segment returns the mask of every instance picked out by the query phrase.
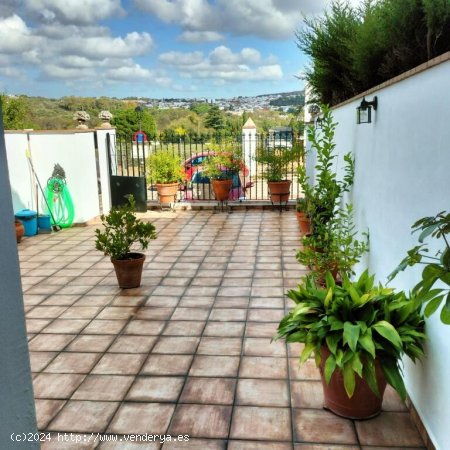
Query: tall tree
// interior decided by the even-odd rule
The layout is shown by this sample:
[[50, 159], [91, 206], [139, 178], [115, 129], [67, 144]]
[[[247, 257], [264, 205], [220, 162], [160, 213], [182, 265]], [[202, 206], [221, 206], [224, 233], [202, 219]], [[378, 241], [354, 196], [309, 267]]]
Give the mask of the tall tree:
[[217, 132], [223, 130], [225, 127], [225, 121], [223, 113], [220, 110], [218, 106], [214, 105], [209, 110], [205, 119], [205, 125], [207, 128], [211, 128], [215, 130]]
[[0, 94], [0, 101], [2, 105], [3, 113], [3, 118], [4, 128], [7, 129], [14, 130], [27, 128], [26, 123], [26, 118], [28, 111], [28, 106], [25, 97], [9, 97], [4, 94]]
[[[123, 109], [114, 111], [114, 116], [111, 122], [117, 129], [117, 133], [126, 136], [130, 136], [139, 130], [139, 116], [134, 109]], [[154, 117], [145, 108], [142, 112], [141, 121], [142, 130], [150, 137], [156, 135], [156, 127]]]

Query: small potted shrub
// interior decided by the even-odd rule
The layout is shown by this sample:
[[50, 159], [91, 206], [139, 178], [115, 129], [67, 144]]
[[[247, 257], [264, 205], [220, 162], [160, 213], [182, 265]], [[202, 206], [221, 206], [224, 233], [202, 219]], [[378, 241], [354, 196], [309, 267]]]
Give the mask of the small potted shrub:
[[287, 203], [290, 196], [290, 188], [292, 181], [287, 178], [289, 168], [295, 163], [299, 161], [303, 153], [301, 147], [294, 144], [291, 148], [287, 147], [281, 147], [269, 148], [260, 151], [256, 157], [257, 163], [262, 164], [264, 168], [264, 176], [267, 180], [272, 203]]
[[318, 285], [313, 277], [307, 275], [303, 284], [288, 292], [288, 297], [294, 301], [295, 307], [281, 320], [275, 339], [283, 338], [288, 342], [296, 342], [304, 344], [299, 363], [303, 363], [313, 354], [317, 365], [320, 369], [324, 393], [324, 407], [341, 416], [357, 419], [373, 417], [381, 411], [383, 393], [387, 382], [397, 391], [403, 400], [407, 395], [401, 375], [401, 358], [406, 353], [413, 361], [423, 356], [423, 345], [425, 338], [423, 317], [420, 311], [421, 301], [416, 297], [407, 298], [403, 291], [396, 294], [393, 290], [374, 284], [374, 278], [365, 271], [357, 280], [352, 282], [344, 275], [342, 286], [336, 284], [331, 274], [327, 273], [325, 286]]
[[238, 174], [244, 167], [241, 150], [231, 142], [225, 142], [211, 146], [211, 154], [206, 160], [203, 165], [203, 174], [210, 179], [216, 200], [221, 202], [228, 201], [233, 182], [233, 175]]
[[150, 184], [155, 184], [158, 192], [160, 203], [170, 203], [175, 201], [180, 182], [185, 178], [185, 174], [182, 165], [181, 157], [175, 153], [173, 149], [162, 149], [148, 156], [147, 165], [149, 171], [148, 180]]
[[[403, 271], [406, 267], [418, 264], [423, 265], [422, 277], [421, 281], [414, 286], [413, 291], [426, 306], [424, 312], [426, 317], [431, 316], [440, 306], [443, 301], [444, 303], [440, 313], [440, 318], [443, 324], [450, 325], [450, 213], [443, 211], [434, 216], [424, 217], [412, 225], [413, 232], [421, 231], [419, 238], [420, 245], [415, 247], [408, 251], [408, 254], [393, 273], [389, 276], [389, 280], [393, 279], [399, 271]], [[439, 250], [434, 256], [430, 256], [428, 246], [423, 242], [430, 236], [436, 238], [441, 238], [443, 242], [443, 249]], [[440, 282], [442, 287], [438, 286]]]
[[141, 282], [142, 270], [145, 259], [145, 255], [131, 250], [133, 244], [138, 243], [142, 249], [146, 249], [151, 239], [156, 239], [157, 235], [154, 225], [148, 222], [144, 222], [137, 218], [135, 212], [135, 202], [133, 196], [128, 196], [129, 204], [111, 209], [108, 215], [100, 215], [104, 230], [96, 229], [95, 232], [96, 238], [95, 243], [95, 247], [106, 255], [110, 257], [115, 269], [119, 287], [124, 288], [132, 288], [139, 287]]
[[298, 198], [296, 204], [296, 213], [297, 219], [299, 223], [300, 232], [305, 235], [310, 233], [310, 221], [309, 216], [307, 212], [307, 198]]

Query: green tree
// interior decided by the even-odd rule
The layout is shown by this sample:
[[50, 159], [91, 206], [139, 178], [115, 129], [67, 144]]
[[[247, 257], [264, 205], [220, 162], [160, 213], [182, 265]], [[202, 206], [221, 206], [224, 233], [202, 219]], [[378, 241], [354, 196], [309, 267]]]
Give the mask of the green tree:
[[[114, 112], [114, 116], [111, 122], [117, 129], [117, 133], [122, 135], [129, 136], [133, 135], [137, 131], [139, 130], [139, 120], [138, 115], [134, 109], [121, 109]], [[154, 117], [145, 109], [143, 110], [141, 120], [142, 130], [146, 133], [148, 137], [154, 136], [156, 133], [156, 127]]]
[[3, 118], [4, 128], [7, 129], [14, 130], [27, 128], [27, 123], [26, 119], [29, 108], [25, 97], [9, 97], [5, 94], [0, 94], [0, 101], [2, 105], [3, 114]]
[[205, 119], [205, 125], [207, 128], [211, 128], [218, 132], [224, 129], [226, 125], [224, 115], [220, 110], [218, 106], [214, 105], [209, 110]]

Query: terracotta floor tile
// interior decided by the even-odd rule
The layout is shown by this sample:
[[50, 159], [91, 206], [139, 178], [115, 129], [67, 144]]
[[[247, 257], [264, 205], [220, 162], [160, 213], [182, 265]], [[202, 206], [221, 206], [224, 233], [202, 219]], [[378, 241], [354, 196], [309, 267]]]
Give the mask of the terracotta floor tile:
[[276, 333], [277, 329], [277, 324], [273, 323], [258, 322], [254, 322], [248, 321], [246, 324], [245, 337], [252, 337], [263, 338], [263, 337], [271, 339]]
[[231, 440], [233, 441], [229, 441], [227, 449], [230, 450], [292, 450], [292, 446], [290, 443], [270, 442], [245, 441], [237, 441]]
[[192, 279], [191, 286], [209, 286], [216, 287], [220, 286], [222, 281], [222, 277], [213, 277], [207, 278], [205, 277], [199, 278], [195, 277], [197, 278]]
[[167, 277], [163, 279], [162, 284], [162, 285], [167, 286], [188, 286], [193, 278], [187, 277]]
[[51, 319], [28, 319], [27, 317], [26, 324], [26, 328], [28, 333], [38, 333], [46, 327], [51, 321]]
[[133, 355], [127, 354], [119, 354], [115, 353], [113, 354], [105, 354], [96, 365], [92, 371], [93, 374], [107, 374], [128, 375], [132, 375], [138, 373], [147, 355], [137, 354]]
[[196, 351], [200, 338], [196, 337], [160, 337], [158, 341], [154, 347], [151, 353], [176, 354], [192, 354]]
[[213, 297], [195, 297], [183, 296], [180, 301], [179, 300], [178, 306], [184, 308], [201, 308], [208, 309], [214, 304], [215, 298]]
[[35, 398], [48, 399], [68, 399], [83, 380], [86, 375], [74, 374], [57, 374], [41, 373], [33, 380], [34, 392]]
[[39, 334], [32, 339], [29, 344], [29, 351], [59, 351], [66, 347], [76, 336], [75, 334], [63, 334], [59, 335], [55, 334]]
[[244, 343], [244, 354], [247, 356], [267, 356], [282, 357], [286, 356], [286, 346], [283, 341], [271, 342], [271, 339], [267, 338], [245, 338]]
[[39, 372], [43, 370], [55, 357], [59, 353], [55, 352], [29, 352], [30, 359], [30, 363], [32, 372]]
[[48, 318], [56, 318], [62, 314], [67, 308], [67, 306], [35, 306], [32, 310], [27, 313], [27, 317], [32, 318], [39, 318], [43, 319]]
[[90, 307], [97, 306], [104, 306], [111, 302], [114, 298], [114, 295], [84, 295], [76, 302], [75, 306], [86, 306]]
[[122, 401], [126, 393], [134, 380], [134, 376], [95, 375], [91, 375], [86, 377], [82, 384], [78, 388], [73, 395], [71, 399], [78, 400], [103, 401]]
[[107, 430], [108, 433], [129, 434], [144, 434], [148, 433], [155, 434], [165, 434], [169, 425], [173, 413], [175, 409], [175, 405], [168, 404], [148, 403], [123, 403], [120, 407]]
[[255, 322], [275, 322], [278, 324], [285, 315], [284, 310], [278, 309], [250, 309], [248, 315], [248, 320]]
[[97, 353], [86, 353], [64, 352], [59, 354], [45, 370], [47, 373], [77, 373], [82, 374], [89, 373], [92, 368], [97, 362], [101, 355]]
[[233, 377], [237, 376], [240, 358], [236, 356], [195, 356], [192, 366], [189, 372], [189, 376], [225, 377]]
[[367, 421], [355, 421], [356, 428], [361, 445], [386, 446], [412, 447], [424, 445], [421, 438], [408, 413], [396, 412], [382, 412], [379, 416]]
[[281, 297], [285, 294], [284, 289], [282, 286], [267, 287], [269, 286], [253, 286], [251, 290], [251, 296], [254, 297]]
[[231, 356], [240, 355], [242, 343], [241, 338], [233, 338], [211, 337], [202, 337], [197, 352], [200, 355], [216, 355]]
[[317, 368], [314, 360], [310, 359], [306, 361], [300, 365], [298, 358], [289, 358], [290, 379], [295, 380], [321, 380], [319, 369]]
[[108, 352], [115, 353], [148, 353], [151, 349], [158, 338], [157, 336], [129, 336], [119, 336], [111, 346], [108, 350]]
[[[340, 444], [357, 444], [357, 437], [351, 420], [345, 419], [337, 416], [330, 412], [322, 410], [294, 409], [294, 438], [295, 442], [323, 443]], [[316, 425], [320, 423], [320, 428]]]
[[61, 409], [64, 406], [65, 402], [64, 400], [54, 400], [40, 399], [36, 399], [35, 402], [37, 421], [37, 425], [39, 430], [44, 430], [48, 424]]
[[184, 377], [137, 377], [133, 385], [127, 395], [126, 400], [130, 401], [161, 402], [176, 402], [179, 396], [184, 383]]
[[230, 435], [230, 439], [240, 439], [270, 441], [292, 441], [290, 408], [277, 408], [238, 406], [234, 409]]
[[192, 437], [217, 438], [227, 438], [232, 409], [232, 406], [206, 405], [197, 405], [179, 404], [173, 418], [169, 431], [170, 434], [175, 435], [186, 434]]
[[162, 331], [166, 325], [165, 321], [138, 320], [132, 319], [129, 323], [124, 330], [123, 334], [140, 335], [159, 335]]
[[76, 334], [83, 330], [90, 321], [86, 319], [56, 319], [43, 330], [44, 334], [45, 333], [65, 334], [63, 333], [71, 334]]
[[322, 383], [318, 381], [291, 381], [291, 391], [292, 407], [297, 408], [314, 408], [321, 409], [323, 406], [323, 392]]
[[243, 309], [248, 307], [249, 302], [249, 298], [247, 297], [217, 297], [215, 302], [214, 305], [216, 308], [236, 308]]
[[91, 319], [95, 317], [101, 309], [101, 307], [95, 306], [90, 307], [86, 306], [72, 306], [65, 311], [60, 317], [62, 319]]
[[[323, 445], [319, 444], [295, 444], [294, 449], [295, 450], [359, 450], [360, 448], [359, 446], [355, 445], [335, 445], [327, 444]], [[376, 450], [376, 448], [372, 447], [371, 446], [370, 450]], [[406, 449], [400, 449], [403, 450], [408, 450]]]
[[160, 450], [160, 444], [159, 440], [156, 442], [123, 442], [125, 438], [122, 438], [122, 442], [119, 441], [115, 442], [105, 442], [101, 443], [99, 447], [96, 448], [99, 450]]
[[259, 378], [282, 379], [286, 379], [288, 375], [287, 358], [263, 357], [243, 356], [241, 362], [239, 376], [241, 378]]
[[252, 282], [252, 278], [224, 278], [221, 284], [221, 287], [251, 287]]
[[148, 298], [145, 296], [122, 296], [118, 295], [120, 296], [115, 297], [113, 301], [110, 304], [111, 307], [131, 307], [142, 306]]
[[104, 352], [115, 338], [115, 335], [80, 335], [73, 340], [67, 348], [66, 351], [81, 352], [97, 352], [99, 353]]
[[97, 319], [129, 319], [137, 311], [137, 307], [133, 306], [106, 306], [97, 317]]
[[194, 355], [174, 355], [152, 354], [148, 358], [141, 371], [141, 374], [148, 375], [185, 375], [189, 370], [193, 356]]
[[226, 450], [226, 443], [224, 440], [220, 440], [214, 439], [215, 440], [197, 439], [190, 439], [187, 441], [167, 442], [163, 444], [162, 450], [196, 450], [194, 449], [203, 450]]
[[224, 378], [205, 378], [190, 377], [186, 381], [182, 394], [179, 401], [181, 403], [213, 404], [232, 405], [233, 403], [236, 380]]
[[126, 320], [99, 320], [93, 319], [89, 324], [82, 332], [84, 334], [118, 334], [124, 327], [127, 322]]
[[218, 322], [208, 321], [205, 329], [203, 334], [204, 336], [221, 337], [239, 337], [243, 335], [245, 327], [245, 322]]
[[408, 410], [405, 404], [401, 399], [397, 392], [389, 385], [387, 385], [386, 388], [383, 399], [383, 403], [382, 407], [384, 411], [406, 412]]
[[53, 431], [76, 432], [103, 432], [117, 409], [119, 403], [109, 402], [73, 401], [69, 401], [63, 408], [53, 421], [48, 425], [48, 430]]
[[228, 322], [233, 321], [246, 321], [247, 311], [246, 309], [217, 308], [213, 308], [209, 317], [209, 320], [216, 321]]
[[135, 317], [136, 319], [149, 320], [168, 320], [171, 316], [174, 310], [173, 308], [146, 307], [142, 307], [136, 312]]
[[205, 321], [181, 321], [171, 320], [167, 325], [162, 334], [172, 336], [201, 336], [202, 333], [205, 326]]
[[145, 302], [144, 306], [147, 307], [157, 307], [170, 308], [174, 308], [178, 305], [180, 301], [180, 297], [162, 296], [150, 296]]
[[189, 308], [177, 307], [174, 312], [171, 320], [186, 321], [199, 321], [206, 320], [209, 314], [209, 309], [203, 308]]
[[229, 297], [233, 297], [250, 296], [251, 288], [246, 286], [240, 286], [242, 287], [236, 286], [238, 287], [224, 287], [220, 288], [217, 295], [220, 296]]
[[272, 297], [252, 297], [250, 301], [250, 308], [270, 308], [283, 309], [284, 307], [284, 298]]
[[261, 406], [270, 406], [285, 407], [290, 406], [290, 402], [288, 388], [288, 382], [284, 380], [245, 379], [239, 379], [236, 394], [236, 404], [240, 405]]

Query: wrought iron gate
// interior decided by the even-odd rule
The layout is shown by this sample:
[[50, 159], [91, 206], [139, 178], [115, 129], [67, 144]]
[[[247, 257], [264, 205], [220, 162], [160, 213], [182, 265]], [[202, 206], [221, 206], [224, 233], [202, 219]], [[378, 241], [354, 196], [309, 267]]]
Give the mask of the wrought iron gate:
[[120, 206], [127, 203], [127, 195], [133, 194], [136, 203], [136, 207], [137, 211], [143, 212], [147, 211], [147, 192], [145, 158], [144, 147], [137, 143], [120, 138], [120, 136], [111, 136], [108, 132], [106, 136], [107, 140], [108, 162], [110, 183], [111, 199], [112, 206]]

